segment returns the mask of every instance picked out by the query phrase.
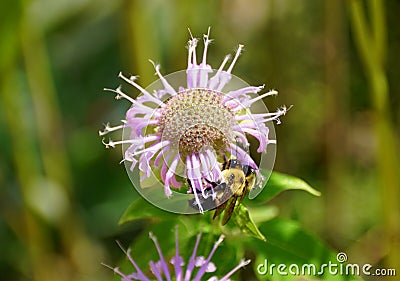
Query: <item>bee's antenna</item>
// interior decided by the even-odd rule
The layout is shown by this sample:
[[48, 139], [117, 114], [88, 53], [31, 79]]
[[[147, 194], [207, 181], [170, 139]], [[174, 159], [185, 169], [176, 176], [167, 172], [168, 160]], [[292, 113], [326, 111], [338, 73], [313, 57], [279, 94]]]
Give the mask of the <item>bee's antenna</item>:
[[224, 159], [224, 164], [222, 166], [223, 169], [227, 169], [229, 166], [229, 161], [230, 161], [227, 156], [226, 154], [223, 155]]
[[223, 155], [225, 163], [227, 163], [229, 160], [226, 155], [226, 154]]

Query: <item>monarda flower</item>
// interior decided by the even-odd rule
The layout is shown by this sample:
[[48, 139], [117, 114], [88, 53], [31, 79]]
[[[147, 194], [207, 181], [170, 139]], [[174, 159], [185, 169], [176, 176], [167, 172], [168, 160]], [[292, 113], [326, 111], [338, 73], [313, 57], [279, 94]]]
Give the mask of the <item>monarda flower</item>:
[[217, 249], [224, 239], [223, 235], [216, 241], [212, 249], [207, 257], [197, 255], [197, 251], [200, 243], [201, 233], [197, 235], [197, 237], [193, 251], [189, 259], [186, 264], [179, 252], [178, 235], [178, 231], [176, 231], [176, 246], [175, 255], [168, 261], [166, 257], [163, 254], [156, 237], [151, 233], [149, 234], [154, 243], [160, 259], [156, 262], [152, 261], [149, 262], [150, 268], [152, 275], [146, 274], [141, 270], [131, 255], [131, 250], [124, 251], [129, 260], [135, 269], [133, 273], [128, 274], [124, 273], [117, 267], [113, 268], [107, 265], [104, 265], [111, 269], [117, 274], [121, 276], [121, 281], [131, 281], [135, 280], [148, 281], [154, 280], [183, 281], [198, 281], [202, 280], [215, 281], [228, 281], [230, 276], [232, 276], [236, 271], [250, 263], [250, 260], [241, 260], [239, 264], [224, 276], [219, 278], [217, 276], [205, 277], [211, 273], [216, 271], [217, 267], [211, 260], [212, 257]]
[[[192, 37], [188, 42], [188, 62], [186, 71], [163, 76], [160, 71], [160, 66], [153, 63], [158, 78], [158, 88], [146, 89], [138, 84], [136, 76], [125, 77], [121, 72], [118, 77], [141, 92], [140, 96], [135, 99], [124, 93], [121, 85], [115, 89], [104, 89], [116, 93], [116, 99], [123, 98], [133, 103], [121, 125], [112, 127], [107, 124], [104, 130], [99, 132], [101, 136], [119, 129], [124, 129], [124, 137], [121, 141], [102, 140], [107, 148], [122, 144], [124, 149], [124, 161], [132, 172], [137, 165], [140, 171], [141, 181], [153, 175], [161, 181], [166, 197], [171, 197], [182, 185], [188, 181], [185, 192], [191, 195], [198, 211], [203, 212], [202, 202], [209, 197], [216, 198], [211, 182], [224, 182], [221, 172], [221, 164], [228, 159], [234, 158], [253, 169], [257, 175], [259, 186], [263, 180], [258, 166], [249, 154], [249, 143], [247, 137], [251, 136], [259, 141], [257, 153], [265, 152], [268, 144], [277, 142], [273, 139], [269, 139], [270, 128], [269, 123], [274, 120], [279, 123], [279, 117], [287, 112], [286, 107], [282, 107], [275, 112], [269, 113], [261, 100], [268, 96], [276, 95], [277, 91], [273, 90], [257, 95], [265, 86], [249, 86], [231, 74], [233, 68], [243, 49], [243, 44], [239, 46], [229, 65], [230, 55], [226, 56], [217, 70], [213, 70], [206, 60], [210, 42], [209, 31], [204, 36], [204, 48], [201, 60], [198, 63], [196, 51], [198, 39]], [[256, 104], [261, 104], [265, 110], [256, 114], [249, 110]], [[175, 81], [183, 75], [185, 81]]]

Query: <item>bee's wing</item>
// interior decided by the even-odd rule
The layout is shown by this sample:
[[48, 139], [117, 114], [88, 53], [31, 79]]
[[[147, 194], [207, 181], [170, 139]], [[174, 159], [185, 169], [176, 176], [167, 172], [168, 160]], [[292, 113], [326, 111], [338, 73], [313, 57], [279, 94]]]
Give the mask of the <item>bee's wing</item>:
[[235, 194], [230, 201], [229, 204], [225, 209], [225, 211], [222, 220], [222, 225], [224, 225], [228, 222], [232, 215], [235, 208], [237, 199], [238, 197], [240, 197]]
[[[236, 205], [240, 205], [251, 187], [249, 189], [249, 186], [245, 185], [243, 188], [241, 195], [239, 195], [235, 194], [230, 202], [228, 206], [225, 210], [224, 215], [222, 221], [222, 225], [224, 225], [228, 222], [232, 215], [235, 209]], [[238, 202], [237, 201], [238, 198], [240, 198]]]
[[226, 206], [230, 197], [233, 195], [232, 190], [225, 184], [224, 183], [224, 188], [222, 194], [219, 196], [217, 196], [217, 205], [218, 205], [214, 213], [213, 218], [214, 219], [220, 214], [222, 213]]
[[215, 210], [213, 217], [213, 219], [214, 219], [223, 212], [227, 204], [227, 201], [217, 207]]

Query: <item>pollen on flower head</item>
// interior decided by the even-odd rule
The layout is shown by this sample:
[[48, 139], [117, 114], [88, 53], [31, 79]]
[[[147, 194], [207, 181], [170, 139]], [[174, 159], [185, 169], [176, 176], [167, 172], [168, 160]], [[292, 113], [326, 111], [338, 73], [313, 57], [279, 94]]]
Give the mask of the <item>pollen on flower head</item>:
[[232, 128], [236, 122], [234, 117], [234, 113], [225, 105], [221, 103], [224, 96], [222, 93], [208, 89], [196, 88], [181, 91], [177, 95], [170, 98], [161, 110], [161, 115], [158, 120], [158, 130], [164, 139], [171, 141], [171, 147], [177, 148], [183, 157], [192, 153], [198, 153], [209, 146], [216, 150], [227, 146], [232, 141], [233, 135]]

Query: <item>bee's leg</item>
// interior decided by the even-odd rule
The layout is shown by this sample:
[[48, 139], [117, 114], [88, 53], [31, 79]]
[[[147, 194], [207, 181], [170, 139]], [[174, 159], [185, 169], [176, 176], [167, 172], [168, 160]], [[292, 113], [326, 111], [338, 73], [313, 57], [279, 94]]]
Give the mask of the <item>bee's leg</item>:
[[245, 197], [249, 191], [248, 188], [245, 188], [242, 192], [241, 196], [240, 194], [240, 199], [238, 203], [238, 205], [241, 204]]
[[219, 179], [217, 182], [213, 182], [205, 178], [204, 180], [211, 185], [212, 185], [213, 188], [217, 187], [220, 183], [221, 185], [221, 181]]
[[190, 188], [188, 189], [192, 189], [192, 186], [190, 180], [187, 178], [186, 177], [186, 182], [188, 187]]

